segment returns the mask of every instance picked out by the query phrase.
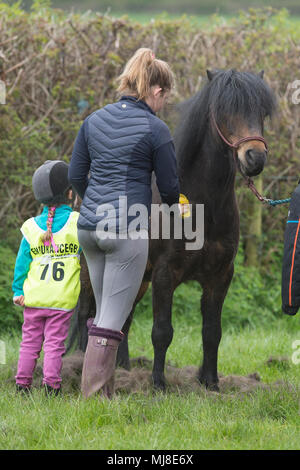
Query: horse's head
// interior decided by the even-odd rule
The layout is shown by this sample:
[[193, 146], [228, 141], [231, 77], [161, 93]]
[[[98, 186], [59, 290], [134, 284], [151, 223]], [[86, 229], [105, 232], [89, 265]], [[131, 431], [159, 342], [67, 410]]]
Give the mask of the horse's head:
[[275, 109], [276, 105], [275, 95], [263, 79], [263, 72], [256, 74], [245, 72], [238, 72], [234, 70], [207, 72], [210, 83], [209, 85], [210, 91], [210, 106], [211, 124], [215, 132], [221, 140], [222, 144], [231, 147], [236, 157], [238, 167], [241, 173], [246, 176], [254, 176], [259, 174], [263, 169], [266, 161], [267, 153], [267, 145], [263, 137], [264, 121], [267, 116], [271, 117]]

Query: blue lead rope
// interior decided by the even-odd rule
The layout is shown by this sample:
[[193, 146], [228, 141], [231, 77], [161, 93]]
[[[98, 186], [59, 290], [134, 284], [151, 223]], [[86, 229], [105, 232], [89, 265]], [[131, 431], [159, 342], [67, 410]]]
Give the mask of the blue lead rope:
[[291, 200], [291, 198], [280, 200], [274, 200], [265, 198], [265, 202], [272, 206], [281, 205], [279, 204], [289, 203]]
[[252, 179], [242, 174], [245, 180], [245, 182], [247, 186], [254, 194], [259, 200], [261, 202], [266, 203], [272, 206], [274, 206], [290, 202], [291, 198], [279, 200], [275, 200], [269, 199], [261, 195], [257, 190]]

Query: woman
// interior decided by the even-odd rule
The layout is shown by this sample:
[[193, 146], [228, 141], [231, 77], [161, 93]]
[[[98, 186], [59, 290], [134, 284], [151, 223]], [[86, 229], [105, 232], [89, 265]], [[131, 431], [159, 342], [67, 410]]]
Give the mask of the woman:
[[[99, 391], [106, 397], [111, 397], [113, 393], [113, 382], [116, 356], [119, 343], [122, 339], [122, 328], [131, 310], [142, 280], [146, 265], [148, 253], [148, 218], [151, 206], [151, 177], [154, 170], [162, 201], [170, 206], [179, 201], [179, 188], [174, 147], [170, 132], [166, 124], [154, 115], [165, 105], [174, 82], [172, 73], [168, 64], [156, 58], [150, 49], [140, 48], [128, 62], [119, 78], [119, 86], [120, 100], [96, 111], [86, 118], [77, 136], [69, 170], [69, 180], [83, 199], [78, 222], [78, 237], [87, 261], [92, 286], [96, 302], [96, 314], [93, 324], [89, 329], [89, 338], [84, 360], [81, 386], [83, 395], [87, 397]], [[134, 218], [129, 209], [138, 203], [145, 207], [147, 216], [139, 219], [139, 238], [136, 238], [137, 229], [130, 230]]]

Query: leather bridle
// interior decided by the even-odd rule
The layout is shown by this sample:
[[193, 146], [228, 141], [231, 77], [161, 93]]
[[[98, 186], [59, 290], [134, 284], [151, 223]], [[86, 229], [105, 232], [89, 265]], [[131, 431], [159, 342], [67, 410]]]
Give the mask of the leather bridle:
[[[244, 137], [240, 139], [236, 142], [232, 143], [224, 136], [216, 122], [213, 112], [211, 114], [212, 121], [219, 135], [225, 144], [229, 146], [233, 151], [233, 155], [237, 159], [238, 149], [242, 143], [250, 141], [259, 141], [264, 143], [266, 153], [268, 153], [268, 146], [266, 140], [261, 136], [255, 136], [257, 135], [252, 136]], [[251, 190], [258, 199], [262, 202], [268, 202], [268, 200], [258, 192], [251, 178], [243, 174], [242, 170], [241, 173], [245, 180], [246, 184]]]
[[255, 136], [257, 135], [252, 136], [244, 137], [240, 139], [236, 142], [235, 143], [231, 143], [228, 139], [226, 139], [216, 122], [214, 115], [212, 113], [212, 120], [217, 131], [222, 140], [231, 148], [232, 148], [235, 153], [237, 153], [237, 151], [241, 144], [245, 142], [252, 141], [259, 141], [263, 142], [265, 146], [266, 152], [268, 152], [268, 146], [266, 140], [261, 136]]

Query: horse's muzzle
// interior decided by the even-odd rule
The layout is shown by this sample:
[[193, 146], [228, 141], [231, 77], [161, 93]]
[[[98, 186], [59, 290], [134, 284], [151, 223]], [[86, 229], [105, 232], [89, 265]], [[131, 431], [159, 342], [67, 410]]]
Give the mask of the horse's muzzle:
[[244, 167], [246, 175], [250, 177], [258, 175], [263, 171], [265, 163], [266, 163], [267, 156], [267, 152], [265, 151], [259, 151], [252, 149], [248, 149], [245, 154], [246, 165], [244, 165]]

